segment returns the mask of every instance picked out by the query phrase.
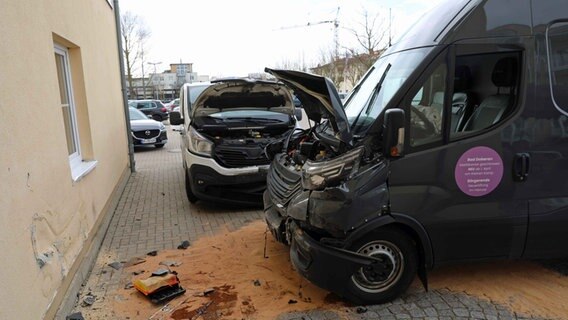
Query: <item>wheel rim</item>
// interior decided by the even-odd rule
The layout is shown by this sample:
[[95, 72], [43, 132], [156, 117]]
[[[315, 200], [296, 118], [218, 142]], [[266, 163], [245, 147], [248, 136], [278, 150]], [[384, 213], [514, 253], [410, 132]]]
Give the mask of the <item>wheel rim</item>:
[[370, 293], [379, 293], [387, 290], [397, 283], [402, 275], [404, 268], [404, 257], [400, 249], [392, 243], [384, 240], [377, 240], [364, 245], [356, 252], [361, 254], [379, 259], [381, 263], [374, 266], [362, 267], [352, 276], [353, 283], [361, 290]]

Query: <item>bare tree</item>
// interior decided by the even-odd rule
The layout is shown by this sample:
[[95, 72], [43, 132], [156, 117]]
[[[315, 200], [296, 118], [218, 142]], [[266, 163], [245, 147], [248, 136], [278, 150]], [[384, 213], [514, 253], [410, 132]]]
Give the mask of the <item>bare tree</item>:
[[356, 28], [346, 28], [351, 32], [359, 46], [358, 48], [346, 48], [356, 60], [360, 63], [363, 70], [362, 73], [371, 67], [387, 45], [385, 42], [389, 33], [387, 21], [379, 12], [370, 12], [365, 8], [363, 8], [361, 14], [360, 22], [356, 23]]
[[133, 72], [137, 69], [135, 67], [140, 59], [143, 59], [145, 45], [151, 34], [150, 30], [145, 26], [141, 18], [131, 12], [126, 11], [121, 17], [121, 31], [123, 39], [123, 50], [125, 61], [128, 82], [130, 90], [130, 98], [133, 98]]

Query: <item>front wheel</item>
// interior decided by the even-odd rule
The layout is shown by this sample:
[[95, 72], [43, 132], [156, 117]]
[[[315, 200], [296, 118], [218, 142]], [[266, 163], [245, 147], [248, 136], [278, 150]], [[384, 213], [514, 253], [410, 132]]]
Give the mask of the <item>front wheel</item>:
[[396, 298], [406, 291], [412, 282], [417, 272], [418, 260], [416, 246], [412, 238], [400, 229], [392, 227], [382, 228], [354, 243], [351, 250], [357, 253], [373, 257], [379, 260], [378, 264], [358, 269], [351, 277], [349, 288], [346, 298], [358, 304], [376, 304], [388, 302]]

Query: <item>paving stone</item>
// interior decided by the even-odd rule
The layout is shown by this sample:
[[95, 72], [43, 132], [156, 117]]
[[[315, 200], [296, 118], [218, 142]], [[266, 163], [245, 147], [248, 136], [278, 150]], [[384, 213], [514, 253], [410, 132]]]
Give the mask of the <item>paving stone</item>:
[[455, 315], [459, 317], [466, 317], [470, 316], [470, 314], [468, 310], [464, 308], [455, 308], [452, 310]]

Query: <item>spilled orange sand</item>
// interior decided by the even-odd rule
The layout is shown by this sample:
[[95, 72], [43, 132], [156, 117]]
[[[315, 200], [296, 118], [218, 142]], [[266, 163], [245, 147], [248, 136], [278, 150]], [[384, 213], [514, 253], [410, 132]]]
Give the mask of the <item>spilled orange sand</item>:
[[[147, 278], [152, 271], [163, 268], [158, 262], [167, 260], [181, 262], [180, 266], [170, 268], [177, 271], [182, 285], [187, 290], [185, 294], [171, 301], [164, 307], [154, 305], [134, 289], [119, 289], [109, 292], [104, 300], [96, 303], [99, 310], [112, 310], [113, 317], [124, 319], [273, 319], [282, 313], [314, 309], [339, 309], [344, 305], [327, 292], [302, 279], [292, 268], [289, 259], [289, 248], [274, 241], [271, 235], [266, 233], [265, 222], [259, 221], [233, 232], [228, 232], [199, 240], [186, 250], [160, 251], [156, 257], [145, 257], [147, 262], [126, 268], [123, 273], [124, 284], [133, 280], [132, 271], [143, 269], [145, 273], [135, 277]], [[548, 318], [568, 318], [568, 278], [530, 262], [495, 262], [440, 268], [429, 274], [430, 289], [446, 288], [454, 292], [461, 292], [501, 304], [525, 315], [533, 315]], [[214, 288], [215, 292], [205, 297], [201, 293], [208, 288]], [[264, 258], [265, 239], [268, 258]], [[421, 290], [415, 284], [411, 290]], [[296, 303], [290, 304], [291, 299]]]

